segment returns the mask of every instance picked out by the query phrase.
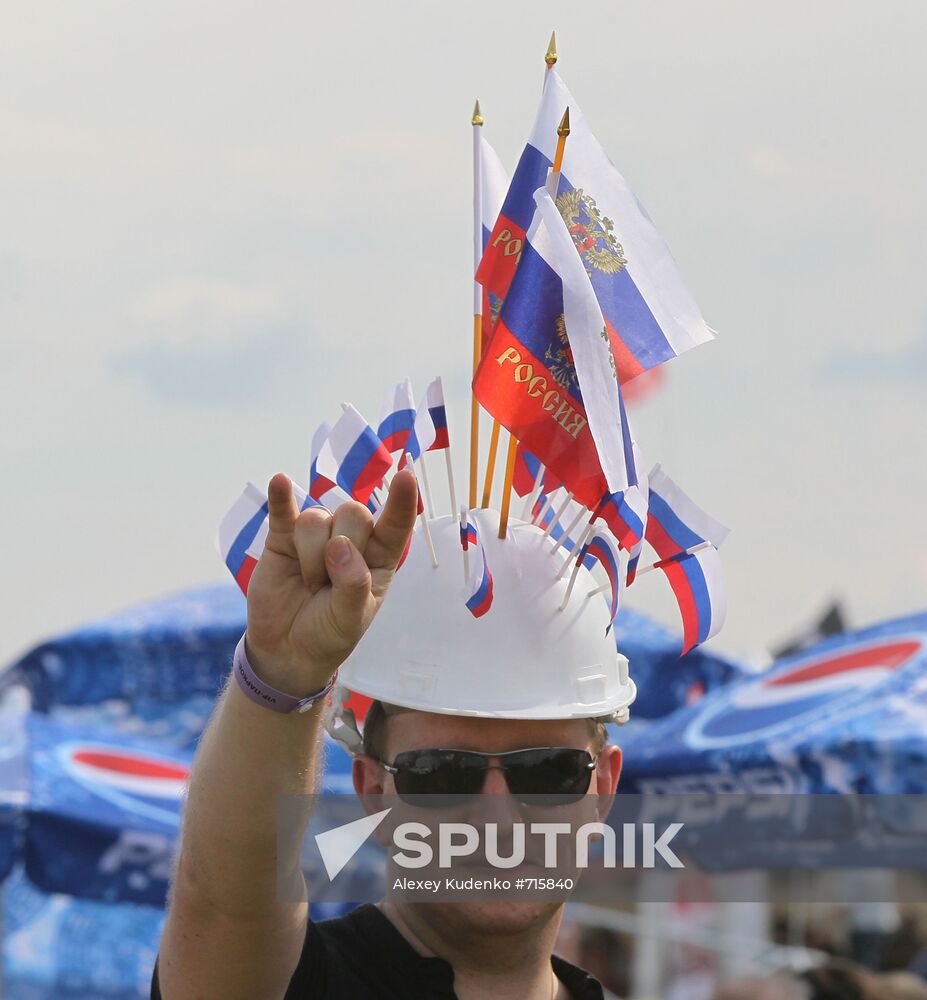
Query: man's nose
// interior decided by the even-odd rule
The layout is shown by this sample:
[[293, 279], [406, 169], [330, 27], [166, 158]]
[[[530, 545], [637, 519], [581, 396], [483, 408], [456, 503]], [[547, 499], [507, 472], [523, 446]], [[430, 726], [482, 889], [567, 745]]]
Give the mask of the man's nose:
[[508, 795], [509, 791], [504, 772], [500, 766], [491, 764], [487, 770], [481, 793], [483, 794]]

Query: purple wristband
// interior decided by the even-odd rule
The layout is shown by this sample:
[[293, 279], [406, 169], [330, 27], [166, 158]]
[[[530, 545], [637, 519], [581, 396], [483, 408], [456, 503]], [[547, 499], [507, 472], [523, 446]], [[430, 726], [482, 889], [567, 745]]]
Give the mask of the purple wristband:
[[243, 635], [236, 648], [233, 663], [233, 671], [239, 687], [248, 698], [257, 704], [280, 713], [305, 712], [314, 704], [327, 696], [334, 686], [337, 676], [337, 672], [322, 690], [301, 699], [297, 698], [282, 692], [270, 686], [258, 678], [249, 664], [245, 650], [245, 636]]

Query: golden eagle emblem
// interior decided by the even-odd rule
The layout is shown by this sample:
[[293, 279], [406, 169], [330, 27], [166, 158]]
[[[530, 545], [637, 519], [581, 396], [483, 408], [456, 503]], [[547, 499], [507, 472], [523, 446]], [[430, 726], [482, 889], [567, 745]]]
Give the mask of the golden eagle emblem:
[[565, 190], [557, 197], [556, 204], [589, 274], [594, 269], [607, 274], [619, 274], [628, 264], [623, 248], [613, 233], [614, 223], [608, 218], [602, 216], [593, 198], [580, 189]]
[[552, 344], [546, 349], [544, 361], [554, 380], [560, 388], [574, 395], [578, 394], [578, 383], [572, 351], [569, 344], [564, 316], [560, 314], [555, 321], [555, 328], [558, 343]]

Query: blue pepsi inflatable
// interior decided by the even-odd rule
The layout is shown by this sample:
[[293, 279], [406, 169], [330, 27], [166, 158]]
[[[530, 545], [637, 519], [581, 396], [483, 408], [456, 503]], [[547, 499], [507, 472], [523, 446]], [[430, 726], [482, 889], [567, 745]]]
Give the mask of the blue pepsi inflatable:
[[780, 790], [807, 793], [927, 794], [927, 614], [918, 614], [836, 637], [779, 662], [765, 672], [714, 690], [692, 707], [679, 710], [646, 728], [629, 731], [623, 743], [625, 764], [621, 789], [628, 792], [675, 791], [708, 787], [747, 792]]

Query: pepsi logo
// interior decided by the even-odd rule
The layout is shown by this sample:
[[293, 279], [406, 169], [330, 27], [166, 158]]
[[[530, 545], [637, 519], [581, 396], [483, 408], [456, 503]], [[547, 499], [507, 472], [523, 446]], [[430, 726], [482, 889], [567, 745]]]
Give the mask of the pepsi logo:
[[84, 787], [122, 809], [160, 821], [176, 825], [179, 804], [189, 775], [189, 765], [185, 762], [128, 748], [107, 745], [69, 744], [59, 750], [66, 771]]
[[854, 644], [824, 653], [817, 652], [785, 664], [754, 680], [741, 682], [708, 700], [702, 712], [693, 719], [685, 733], [685, 740], [696, 749], [730, 746], [780, 736], [809, 722], [821, 713], [860, 700], [915, 659], [924, 648], [924, 640], [918, 636]]

